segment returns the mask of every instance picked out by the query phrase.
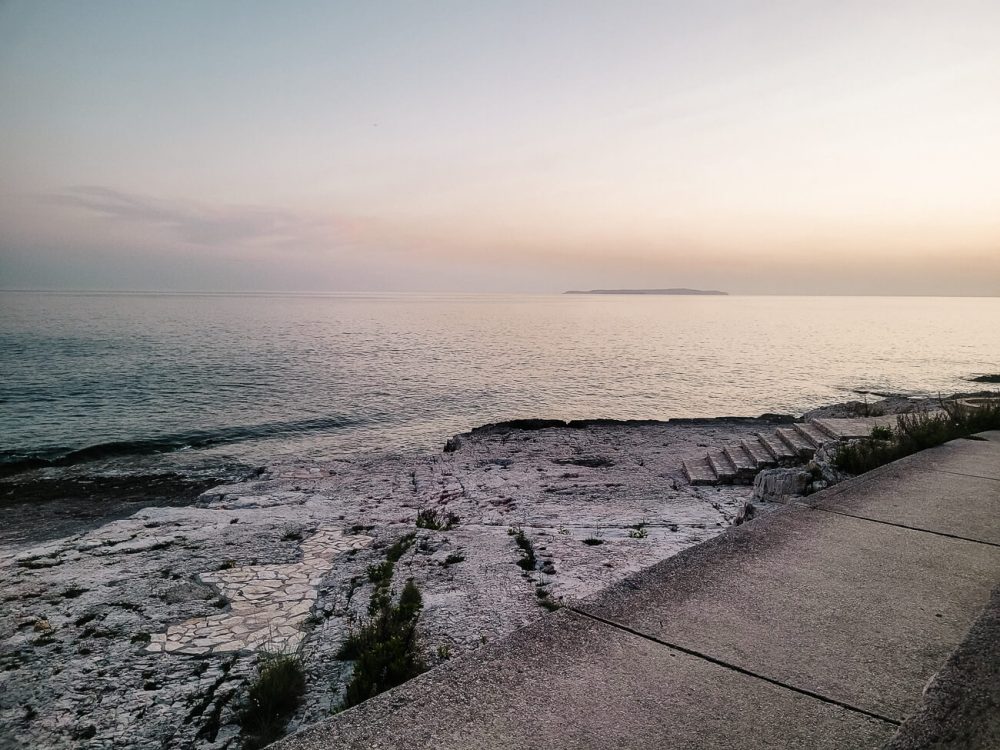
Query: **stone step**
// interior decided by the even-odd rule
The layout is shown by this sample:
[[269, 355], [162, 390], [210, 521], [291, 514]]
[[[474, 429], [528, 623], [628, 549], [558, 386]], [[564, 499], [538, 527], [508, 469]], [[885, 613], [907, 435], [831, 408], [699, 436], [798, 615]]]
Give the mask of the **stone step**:
[[723, 452], [735, 468], [738, 481], [742, 483], [751, 483], [757, 472], [757, 465], [752, 456], [740, 445], [732, 445], [724, 447]]
[[777, 428], [775, 431], [776, 435], [801, 459], [807, 459], [813, 455], [815, 448], [801, 435], [796, 430], [787, 428]]
[[759, 440], [759, 439], [751, 439], [742, 441], [742, 447], [754, 460], [758, 469], [769, 468], [776, 465], [776, 459]]
[[872, 429], [877, 426], [895, 427], [895, 418], [823, 418], [813, 420], [824, 432], [828, 432], [840, 439], [846, 439], [866, 437], [870, 435]]
[[762, 446], [764, 446], [774, 458], [777, 464], [784, 465], [794, 462], [796, 459], [796, 454], [782, 441], [774, 434], [757, 433], [757, 437]]
[[682, 463], [685, 473], [691, 485], [713, 485], [718, 483], [718, 477], [706, 458], [689, 461], [685, 460]]
[[822, 444], [831, 440], [823, 431], [807, 423], [794, 423], [792, 426], [807, 442], [811, 444], [813, 448], [817, 448]]
[[722, 451], [714, 450], [708, 453], [706, 458], [709, 464], [716, 475], [719, 483], [725, 483], [730, 484], [734, 482], [737, 476], [737, 469], [725, 455]]
[[824, 435], [829, 439], [838, 439], [840, 438], [835, 429], [828, 425], [824, 424], [823, 420], [819, 419], [810, 419], [809, 424], [820, 433]]

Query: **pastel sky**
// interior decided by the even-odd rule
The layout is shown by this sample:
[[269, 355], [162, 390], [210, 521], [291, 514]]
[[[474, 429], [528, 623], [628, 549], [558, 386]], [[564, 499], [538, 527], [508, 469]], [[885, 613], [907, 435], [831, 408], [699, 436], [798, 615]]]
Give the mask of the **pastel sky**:
[[267, 290], [559, 291], [570, 288], [692, 286], [741, 293], [1000, 295], [1000, 2], [951, 0], [599, 2], [428, 0], [424, 2], [78, 1], [0, 0], [0, 288]]

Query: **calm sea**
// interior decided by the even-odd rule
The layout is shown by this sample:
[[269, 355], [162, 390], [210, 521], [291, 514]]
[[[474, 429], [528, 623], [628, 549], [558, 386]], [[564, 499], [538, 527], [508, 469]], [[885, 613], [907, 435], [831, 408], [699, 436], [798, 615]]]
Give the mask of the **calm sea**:
[[121, 462], [141, 454], [260, 462], [286, 455], [329, 457], [371, 450], [438, 449], [448, 436], [483, 423], [522, 417], [579, 418], [658, 418], [798, 412], [866, 390], [930, 394], [974, 389], [965, 377], [1000, 370], [1000, 298], [691, 297], [338, 294], [316, 295], [75, 294], [0, 293], [0, 463], [34, 458], [72, 463], [110, 456]]

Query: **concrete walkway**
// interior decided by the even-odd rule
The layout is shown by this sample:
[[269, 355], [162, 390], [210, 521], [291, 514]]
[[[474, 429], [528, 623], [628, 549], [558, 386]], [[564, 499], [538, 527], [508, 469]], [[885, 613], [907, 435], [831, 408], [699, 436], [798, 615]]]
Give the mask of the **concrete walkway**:
[[[918, 454], [759, 518], [651, 568], [574, 607], [556, 612], [514, 634], [278, 743], [284, 749], [355, 748], [846, 748], [991, 747], [1000, 738], [997, 652], [1000, 596], [990, 605], [991, 592], [1000, 582], [1000, 431], [981, 441], [961, 440]], [[924, 693], [925, 685], [943, 668], [942, 676]]]

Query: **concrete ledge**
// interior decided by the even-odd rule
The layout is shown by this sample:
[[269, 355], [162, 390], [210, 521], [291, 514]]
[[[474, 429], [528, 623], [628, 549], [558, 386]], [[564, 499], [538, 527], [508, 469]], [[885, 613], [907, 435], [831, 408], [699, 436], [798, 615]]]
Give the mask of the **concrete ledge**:
[[661, 563], [583, 603], [584, 610], [656, 638], [707, 655], [764, 676], [900, 721], [918, 708], [922, 688], [964, 636], [985, 605], [1000, 575], [1000, 548], [798, 507], [789, 506]]
[[874, 747], [890, 738], [896, 726], [779, 687], [677, 651], [564, 609], [454, 663], [448, 664], [272, 746], [281, 750], [400, 748], [430, 748], [471, 750], [549, 748], [621, 748], [657, 750], [668, 747], [726, 750], [733, 748], [817, 748]]
[[968, 636], [928, 686], [920, 710], [904, 723], [898, 732], [886, 746], [885, 750], [928, 750], [932, 748], [948, 748], [952, 750], [988, 750], [1000, 747], [1000, 586], [993, 593], [990, 603], [972, 628]]

